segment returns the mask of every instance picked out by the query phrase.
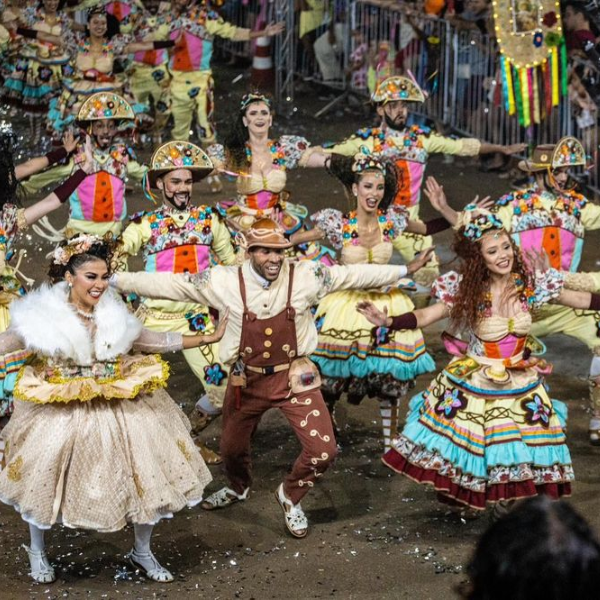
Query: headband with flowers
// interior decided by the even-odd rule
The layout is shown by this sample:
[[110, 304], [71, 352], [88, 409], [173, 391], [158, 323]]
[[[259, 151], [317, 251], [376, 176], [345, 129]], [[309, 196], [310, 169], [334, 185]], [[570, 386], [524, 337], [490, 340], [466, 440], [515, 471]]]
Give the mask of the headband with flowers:
[[272, 100], [268, 97], [262, 94], [258, 93], [249, 92], [243, 96], [241, 101], [240, 108], [241, 112], [244, 112], [249, 105], [254, 102], [263, 102], [267, 105], [270, 110], [272, 109]]
[[466, 206], [460, 214], [457, 222], [453, 227], [457, 230], [464, 226], [463, 236], [472, 241], [478, 241], [486, 233], [496, 229], [498, 234], [505, 230], [501, 220], [487, 210], [478, 207], [475, 203]]
[[83, 233], [69, 240], [66, 245], [56, 247], [52, 254], [53, 263], [64, 266], [67, 265], [72, 257], [79, 254], [83, 254], [89, 251], [92, 246], [103, 242], [102, 238], [92, 235]]
[[352, 171], [359, 174], [367, 170], [380, 170], [385, 177], [386, 169], [384, 162], [382, 161], [368, 150], [365, 146], [361, 146], [360, 151], [356, 154], [355, 154], [352, 166]]

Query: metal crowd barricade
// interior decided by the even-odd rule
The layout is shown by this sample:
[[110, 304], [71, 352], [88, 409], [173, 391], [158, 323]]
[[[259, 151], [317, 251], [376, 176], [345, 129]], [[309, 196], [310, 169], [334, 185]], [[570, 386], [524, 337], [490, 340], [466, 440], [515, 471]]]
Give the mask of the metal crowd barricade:
[[[255, 0], [227, 0], [219, 9], [219, 14], [228, 22], [240, 27], [253, 29], [260, 11], [260, 4]], [[218, 37], [215, 40], [215, 46], [222, 55], [234, 58], [239, 57], [251, 59], [252, 55], [251, 43], [247, 41], [235, 41]]]
[[[437, 128], [499, 144], [528, 143], [530, 147], [543, 143], [553, 143], [565, 135], [573, 135], [582, 141], [592, 159], [591, 168], [583, 178], [588, 187], [600, 195], [600, 177], [596, 165], [598, 161], [598, 109], [583, 119], [577, 104], [568, 96], [539, 123], [524, 127], [520, 125], [517, 116], [508, 114], [503, 100], [499, 67], [499, 53], [493, 36], [482, 35], [479, 31], [459, 30], [449, 21], [409, 12], [404, 5], [386, 0], [350, 0], [343, 2], [325, 0], [321, 3], [341, 22], [340, 4], [344, 6], [346, 42], [336, 55], [343, 78], [338, 82], [327, 82], [332, 89], [339, 91], [339, 96], [318, 115], [351, 93], [368, 97], [376, 82], [392, 74], [411, 75], [430, 96], [416, 114], [434, 120]], [[297, 76], [319, 80], [318, 62], [311, 67], [307, 59], [300, 58], [294, 63]], [[286, 97], [293, 98], [294, 78], [287, 73]], [[297, 36], [289, 39], [299, 52], [300, 42]]]

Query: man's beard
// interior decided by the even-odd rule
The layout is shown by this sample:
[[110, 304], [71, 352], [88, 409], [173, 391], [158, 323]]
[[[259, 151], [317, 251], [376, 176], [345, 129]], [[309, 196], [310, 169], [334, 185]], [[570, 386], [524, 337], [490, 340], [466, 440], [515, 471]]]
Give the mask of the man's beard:
[[386, 114], [384, 112], [384, 120], [387, 126], [388, 127], [395, 130], [401, 130], [405, 126], [406, 122], [406, 117], [398, 117], [394, 120]]
[[188, 207], [190, 203], [191, 199], [191, 194], [187, 193], [185, 194], [186, 198], [182, 203], [179, 203], [175, 200], [176, 194], [169, 194], [165, 189], [163, 192], [164, 197], [168, 202], [170, 204], [176, 209], [180, 210]]

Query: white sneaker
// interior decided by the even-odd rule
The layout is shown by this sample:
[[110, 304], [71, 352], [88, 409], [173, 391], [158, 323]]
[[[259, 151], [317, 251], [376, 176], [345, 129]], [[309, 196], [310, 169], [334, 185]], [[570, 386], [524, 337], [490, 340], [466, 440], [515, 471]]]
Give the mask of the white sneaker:
[[283, 488], [283, 484], [281, 484], [275, 492], [275, 496], [284, 513], [284, 517], [286, 526], [291, 535], [297, 538], [305, 538], [308, 532], [308, 521], [299, 503], [294, 505], [291, 500], [286, 497]]

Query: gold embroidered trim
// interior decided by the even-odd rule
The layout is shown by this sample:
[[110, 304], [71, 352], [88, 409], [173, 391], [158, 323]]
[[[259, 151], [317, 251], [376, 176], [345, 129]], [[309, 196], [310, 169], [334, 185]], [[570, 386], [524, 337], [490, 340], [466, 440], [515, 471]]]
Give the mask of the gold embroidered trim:
[[190, 453], [187, 449], [185, 442], [182, 440], [178, 439], [176, 443], [179, 449], [182, 453], [187, 461], [190, 462], [191, 458], [191, 454]]
[[16, 221], [17, 227], [19, 231], [23, 231], [27, 229], [29, 225], [25, 216], [25, 209], [18, 209], [16, 215]]
[[[68, 403], [73, 401], [86, 402], [98, 398], [102, 398], [108, 400], [133, 399], [142, 393], [147, 394], [151, 393], [160, 388], [166, 387], [170, 372], [170, 368], [168, 364], [160, 358], [155, 358], [161, 366], [161, 374], [150, 378], [150, 379], [135, 386], [127, 391], [110, 390], [108, 394], [106, 390], [100, 390], [88, 383], [82, 383], [81, 386], [74, 397], [67, 397], [58, 395], [54, 395], [50, 401], [41, 400], [30, 396], [20, 390], [20, 381], [25, 371], [24, 369], [20, 371], [16, 381], [13, 396], [19, 400], [40, 404], [63, 403]], [[77, 379], [61, 378], [57, 378], [51, 383], [66, 384], [71, 383]], [[141, 360], [136, 369], [132, 367], [132, 372], [144, 366]], [[115, 378], [109, 383], [113, 383], [124, 380], [123, 378]], [[151, 355], [147, 358], [154, 358]], [[154, 359], [150, 361], [154, 364]]]
[[143, 498], [145, 494], [145, 491], [142, 486], [141, 483], [140, 479], [138, 475], [134, 473], [133, 478], [137, 493], [140, 498]]
[[8, 465], [8, 477], [11, 481], [16, 482], [20, 481], [22, 478], [21, 470], [23, 465], [23, 460], [21, 456], [17, 456], [15, 460]]

